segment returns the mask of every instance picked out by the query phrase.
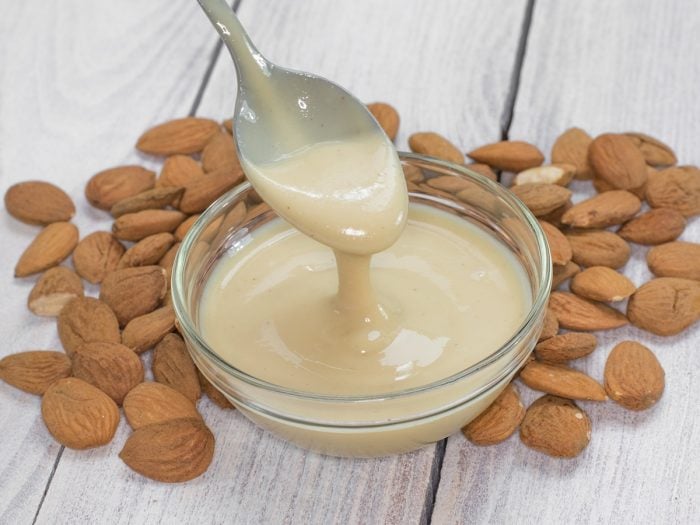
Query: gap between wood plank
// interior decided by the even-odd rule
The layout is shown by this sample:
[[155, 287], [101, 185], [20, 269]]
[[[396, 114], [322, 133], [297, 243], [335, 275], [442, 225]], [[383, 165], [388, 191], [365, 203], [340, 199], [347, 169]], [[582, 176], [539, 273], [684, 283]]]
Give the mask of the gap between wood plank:
[[535, 4], [535, 0], [528, 0], [524, 15], [522, 27], [517, 49], [513, 71], [504, 109], [501, 120], [501, 140], [508, 140], [510, 128], [512, 123], [514, 109], [520, 85], [520, 79], [526, 51], [528, 38], [530, 30]]
[[[217, 42], [210, 56], [208, 67], [206, 69], [203, 77], [192, 104], [189, 114], [191, 116], [195, 114], [199, 106], [222, 48], [223, 42], [217, 38]], [[31, 525], [35, 525], [52, 482], [63, 453], [66, 447], [61, 445], [48, 479]], [[239, 8], [242, 0], [234, 0], [232, 8], [236, 13]]]
[[447, 439], [444, 439], [439, 442], [436, 445], [430, 476], [430, 480], [426, 492], [426, 496], [422, 514], [420, 519], [420, 523], [430, 525], [432, 521], [432, 516], [436, 497], [441, 475], [441, 471], [446, 451]]

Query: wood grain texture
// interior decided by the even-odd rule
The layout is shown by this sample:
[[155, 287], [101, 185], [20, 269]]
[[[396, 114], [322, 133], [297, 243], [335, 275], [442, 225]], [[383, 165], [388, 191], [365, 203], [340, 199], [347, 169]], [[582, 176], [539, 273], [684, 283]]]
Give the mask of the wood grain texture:
[[[316, 71], [348, 87], [365, 100], [389, 100], [402, 111], [403, 125], [399, 143], [405, 148], [407, 132], [426, 128], [441, 131], [464, 148], [500, 138], [499, 123], [508, 88], [525, 2], [479, 0], [468, 3], [453, 0], [428, 6], [418, 0], [381, 2], [278, 1], [272, 10], [258, 2], [244, 0], [239, 11], [253, 39], [270, 58], [288, 66]], [[129, 432], [123, 422], [111, 446], [84, 453], [65, 450], [39, 515], [38, 523], [67, 523], [72, 520], [105, 523], [153, 522], [172, 523], [415, 523], [427, 520], [426, 501], [432, 500], [435, 459], [434, 445], [411, 454], [374, 460], [354, 460], [325, 457], [300, 450], [256, 428], [237, 412], [222, 412], [205, 400], [199, 405], [218, 442], [213, 466], [202, 478], [182, 485], [165, 485], [146, 480], [128, 470], [116, 456]], [[233, 68], [225, 54], [221, 55], [197, 113], [206, 116], [228, 116], [232, 112], [234, 88]], [[490, 64], [487, 77], [471, 74], [483, 63]], [[454, 70], [442, 80], [436, 79], [444, 66]], [[183, 113], [174, 106], [172, 116]], [[147, 102], [140, 109], [148, 114]]]
[[[163, 0], [144, 2], [133, 0], [109, 3], [90, 3], [74, 0], [53, 3], [34, 1], [6, 3], [0, 22], [0, 194], [19, 180], [44, 179], [65, 188], [77, 204], [76, 223], [84, 236], [92, 230], [109, 228], [108, 215], [88, 207], [82, 194], [86, 180], [93, 172], [122, 162], [152, 162], [135, 154], [132, 147], [139, 133], [152, 122], [187, 112], [194, 98], [216, 40], [195, 2]], [[0, 382], [0, 419], [4, 430], [0, 446], [0, 523], [31, 523], [61, 447], [47, 433], [40, 416], [40, 399]], [[29, 349], [60, 349], [54, 320], [32, 316], [25, 304], [35, 278], [14, 280], [11, 273], [17, 259], [39, 229], [18, 222], [3, 211], [0, 215], [2, 290], [0, 297], [0, 356]]]
[[[590, 356], [573, 364], [600, 380], [607, 354], [623, 338], [641, 341], [655, 352], [666, 372], [666, 390], [658, 405], [647, 412], [631, 413], [613, 403], [580, 403], [592, 418], [593, 432], [591, 444], [578, 459], [556, 460], [525, 448], [516, 435], [497, 447], [481, 448], [472, 445], [459, 435], [449, 438], [433, 517], [434, 523], [697, 523], [700, 511], [700, 405], [695, 401], [700, 373], [700, 325], [683, 334], [665, 339], [630, 328], [599, 334], [599, 348]], [[536, 1], [510, 138], [532, 141], [548, 154], [556, 137], [571, 125], [580, 126], [593, 135], [606, 131], [638, 130], [657, 136], [675, 148], [681, 163], [700, 165], [700, 111], [695, 88], [700, 81], [700, 43], [695, 36], [700, 25], [700, 13], [692, 0], [669, 3], [625, 1], [613, 2]], [[648, 249], [634, 245], [632, 257], [624, 272], [638, 285], [651, 278], [644, 258]], [[700, 243], [700, 219], [691, 220], [681, 239]], [[575, 183], [575, 201], [592, 194], [589, 183]], [[520, 389], [528, 404], [539, 396], [520, 384]]]

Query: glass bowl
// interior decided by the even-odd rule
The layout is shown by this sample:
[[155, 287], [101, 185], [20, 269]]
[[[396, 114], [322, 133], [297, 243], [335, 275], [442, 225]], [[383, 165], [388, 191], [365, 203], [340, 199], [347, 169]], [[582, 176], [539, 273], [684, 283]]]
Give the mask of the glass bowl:
[[208, 346], [199, 329], [199, 304], [205, 284], [219, 257], [233, 255], [250, 233], [277, 216], [259, 198], [248, 182], [242, 183], [211, 205], [195, 223], [183, 241], [174, 264], [172, 279], [173, 303], [179, 327], [194, 361], [204, 376], [230, 400], [240, 412], [260, 426], [302, 447], [331, 455], [361, 457], [371, 457], [406, 452], [440, 440], [457, 431], [489, 406], [527, 360], [537, 340], [543, 321], [551, 283], [551, 261], [546, 239], [536, 219], [522, 203], [502, 186], [459, 165], [409, 153], [400, 153], [411, 201], [440, 208], [478, 226], [504, 244], [521, 264], [529, 281], [533, 303], [521, 325], [499, 349], [477, 363], [442, 380], [418, 387], [380, 395], [334, 396], [291, 390], [254, 377], [230, 365]]

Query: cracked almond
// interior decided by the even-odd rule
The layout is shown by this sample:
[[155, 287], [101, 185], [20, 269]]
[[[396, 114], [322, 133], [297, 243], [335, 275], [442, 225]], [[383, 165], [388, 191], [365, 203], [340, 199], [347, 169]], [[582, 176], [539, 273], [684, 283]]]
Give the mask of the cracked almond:
[[700, 317], [700, 281], [669, 277], [662, 277], [651, 280], [643, 285], [630, 297], [627, 308], [627, 315], [632, 324], [657, 335], [669, 336], [679, 333], [695, 323]]
[[647, 262], [650, 270], [658, 277], [677, 277], [687, 279], [691, 279], [700, 281], [700, 244], [687, 242], [678, 241], [664, 244], [655, 247], [650, 250], [647, 255]]
[[121, 339], [118, 322], [114, 313], [106, 303], [91, 297], [77, 297], [66, 304], [59, 314], [57, 323], [59, 337], [66, 353], [71, 356], [78, 347], [87, 342], [106, 342], [119, 343]]
[[523, 443], [529, 447], [554, 457], [564, 457], [571, 458], [577, 456], [587, 447], [591, 437], [591, 422], [586, 413], [576, 405], [573, 401], [550, 395], [545, 395], [537, 400], [527, 409], [525, 417], [520, 428], [520, 436]]
[[644, 410], [650, 408], [659, 400], [663, 393], [665, 385], [665, 372], [653, 352], [640, 343], [632, 341], [623, 341], [615, 346], [609, 355], [605, 366], [604, 379], [606, 391], [610, 398], [622, 406], [631, 410]]
[[67, 267], [59, 266], [50, 269], [43, 273], [31, 291], [28, 298], [28, 307], [34, 314], [42, 316], [58, 316], [65, 305], [71, 300], [76, 297], [83, 296], [84, 292], [82, 281], [78, 275]]

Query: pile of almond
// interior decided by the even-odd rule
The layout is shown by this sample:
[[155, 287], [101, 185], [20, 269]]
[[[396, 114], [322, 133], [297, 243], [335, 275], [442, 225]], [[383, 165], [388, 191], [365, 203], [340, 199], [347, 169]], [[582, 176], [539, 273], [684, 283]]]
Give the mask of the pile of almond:
[[[519, 428], [521, 440], [530, 447], [556, 457], [575, 457], [588, 445], [591, 435], [591, 419], [574, 401], [603, 401], [609, 399], [630, 410], [646, 410], [658, 401], [664, 390], [664, 371], [653, 352], [637, 341], [620, 341], [609, 354], [601, 382], [568, 365], [570, 361], [584, 358], [596, 350], [597, 338], [589, 332], [614, 329], [630, 323], [654, 334], [666, 336], [680, 333], [700, 319], [700, 244], [677, 241], [689, 218], [700, 214], [700, 169], [693, 166], [677, 166], [676, 156], [670, 147], [655, 138], [639, 133], [603, 134], [593, 138], [579, 128], [566, 130], [554, 143], [549, 164], [537, 146], [521, 141], [504, 141], [479, 147], [466, 155], [475, 162], [465, 166], [496, 181], [496, 171], [501, 171], [501, 184], [511, 180], [510, 189], [539, 220], [551, 248], [554, 280], [545, 323], [532, 359], [518, 373], [520, 383], [545, 394], [525, 410], [514, 384], [509, 385], [488, 409], [463, 429], [464, 436], [477, 445], [491, 445], [505, 440]], [[434, 133], [411, 134], [408, 142], [413, 151], [464, 164], [465, 158], [459, 149], [442, 136]], [[459, 199], [464, 186], [452, 176], [427, 177], [413, 171], [408, 183], [411, 190]], [[630, 243], [652, 246], [647, 255], [649, 269], [657, 277], [638, 287], [620, 271], [631, 256]], [[575, 204], [568, 186], [574, 179], [591, 182], [598, 194]], [[389, 111], [382, 103], [379, 118]]]
[[[15, 269], [15, 277], [38, 277], [28, 299], [28, 308], [38, 316], [57, 317], [58, 333], [64, 351], [30, 350], [0, 359], [0, 379], [24, 391], [42, 396], [42, 416], [50, 433], [63, 445], [80, 450], [110, 443], [123, 412], [133, 431], [119, 455], [131, 469], [153, 479], [174, 483], [191, 479], [206, 471], [214, 454], [214, 437], [195, 406], [203, 391], [221, 408], [234, 407], [198, 372], [179, 334], [171, 304], [168, 280], [179, 244], [196, 219], [213, 201], [244, 179], [231, 134], [231, 122], [189, 117], [166, 122], [145, 132], [135, 145], [141, 152], [165, 158], [159, 174], [139, 166], [120, 166], [97, 173], [87, 183], [84, 194], [90, 204], [114, 216], [112, 231], [92, 231], [82, 237], [71, 222], [76, 206], [65, 192], [48, 182], [30, 181], [11, 186], [5, 194], [5, 208], [16, 219], [42, 228], [20, 257]], [[595, 351], [596, 336], [585, 332], [615, 328], [630, 322], [655, 334], [676, 334], [700, 318], [700, 246], [673, 241], [683, 232], [687, 218], [700, 213], [700, 169], [676, 166], [675, 154], [663, 143], [642, 134], [601, 135], [593, 141], [583, 130], [570, 129], [556, 141], [551, 164], [545, 166], [543, 153], [528, 143], [511, 141], [484, 146], [469, 153], [471, 169], [497, 181], [496, 170], [515, 173], [512, 190], [540, 219], [552, 250], [556, 290], [570, 280], [570, 292], [554, 291], [535, 356], [520, 372], [520, 381], [546, 394], [525, 410], [515, 387], [511, 384], [485, 412], [463, 430], [475, 444], [497, 444], [519, 429], [523, 443], [552, 455], [570, 457], [579, 454], [590, 441], [591, 421], [573, 400], [612, 400], [635, 411], [653, 406], [664, 390], [664, 373], [653, 353], [639, 343], [625, 341], [616, 346], [608, 358], [603, 385], [565, 364]], [[650, 270], [659, 277], [638, 288], [618, 271], [630, 255], [628, 241], [655, 246], [648, 254]], [[435, 133], [415, 133], [408, 141], [413, 151], [463, 164], [465, 155], [448, 140]], [[427, 177], [420, 169], [406, 170], [409, 190], [458, 197], [465, 184], [453, 177]], [[393, 141], [399, 128], [399, 114], [389, 104], [377, 103], [368, 106]], [[599, 195], [573, 206], [567, 185], [573, 179], [592, 179]], [[236, 219], [241, 223], [269, 209], [253, 191]], [[146, 381], [143, 355], [152, 349], [151, 370], [154, 381]], [[99, 286], [98, 297], [86, 297], [83, 280]], [[628, 299], [627, 315], [607, 304]], [[652, 210], [639, 214], [644, 198]], [[61, 263], [71, 258], [72, 268]]]

